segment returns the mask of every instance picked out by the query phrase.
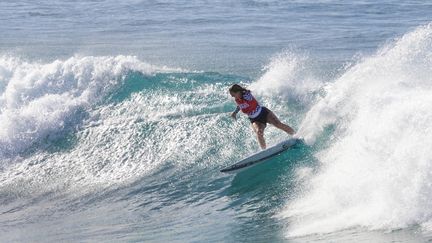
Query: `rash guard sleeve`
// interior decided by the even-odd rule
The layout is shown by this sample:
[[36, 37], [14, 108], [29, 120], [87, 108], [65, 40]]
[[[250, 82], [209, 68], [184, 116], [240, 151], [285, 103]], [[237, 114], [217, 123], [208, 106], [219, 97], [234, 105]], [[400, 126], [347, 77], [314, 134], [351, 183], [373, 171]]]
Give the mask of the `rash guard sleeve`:
[[235, 110], [233, 112], [237, 114], [240, 110], [240, 107], [238, 105]]

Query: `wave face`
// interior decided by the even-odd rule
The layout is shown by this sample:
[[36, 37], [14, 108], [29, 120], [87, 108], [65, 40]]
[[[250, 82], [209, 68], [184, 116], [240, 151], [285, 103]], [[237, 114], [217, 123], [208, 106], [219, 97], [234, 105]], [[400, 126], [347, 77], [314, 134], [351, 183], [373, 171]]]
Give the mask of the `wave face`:
[[317, 138], [330, 129], [332, 131], [326, 146], [316, 155], [321, 164], [318, 172], [309, 176], [303, 192], [298, 198], [290, 202], [280, 215], [289, 219], [291, 225], [287, 236], [295, 236], [331, 232], [358, 227], [375, 230], [391, 230], [419, 225], [425, 229], [430, 228], [432, 216], [432, 154], [430, 148], [432, 144], [431, 116], [432, 92], [432, 25], [427, 25], [416, 29], [384, 47], [374, 55], [363, 58], [349, 68], [336, 80], [325, 87], [325, 95], [306, 114], [299, 132], [309, 143], [313, 143]]
[[[0, 58], [0, 70], [2, 87], [0, 120], [2, 124], [0, 135], [0, 154], [2, 161], [1, 189], [5, 201], [22, 196], [33, 196], [55, 191], [80, 191], [80, 195], [92, 189], [120, 183], [141, 177], [152, 168], [157, 168], [159, 163], [179, 160], [193, 150], [197, 158], [204, 156], [196, 146], [203, 148], [211, 147], [202, 140], [208, 137], [207, 143], [216, 140], [220, 135], [210, 133], [205, 131], [225, 115], [219, 114], [210, 114], [223, 109], [223, 105], [207, 105], [217, 100], [224, 100], [227, 92], [222, 92], [222, 85], [203, 83], [195, 84], [194, 76], [201, 78], [199, 73], [188, 73], [183, 70], [158, 67], [139, 61], [136, 57], [126, 56], [100, 57], [85, 56], [81, 57], [76, 56], [65, 60], [57, 60], [51, 63], [26, 62], [18, 58], [8, 57]], [[18, 184], [22, 189], [15, 191]], [[207, 75], [209, 79], [218, 78]]]

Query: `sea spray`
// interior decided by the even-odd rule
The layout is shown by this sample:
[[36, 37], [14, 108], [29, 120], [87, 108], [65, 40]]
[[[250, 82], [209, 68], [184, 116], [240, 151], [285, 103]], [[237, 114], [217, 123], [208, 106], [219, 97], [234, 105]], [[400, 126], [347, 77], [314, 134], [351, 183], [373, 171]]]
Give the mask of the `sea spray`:
[[314, 70], [311, 69], [313, 66], [311, 61], [306, 54], [302, 54], [291, 51], [284, 51], [275, 55], [270, 59], [268, 64], [264, 66], [262, 75], [250, 85], [250, 89], [260, 95], [267, 96], [279, 96], [282, 102], [286, 101], [298, 103], [305, 106], [309, 104], [314, 100], [313, 98], [320, 89], [324, 82], [316, 77]]
[[395, 229], [417, 224], [429, 224], [432, 217], [432, 162], [430, 149], [432, 145], [432, 115], [431, 111], [432, 97], [432, 24], [418, 28], [378, 51], [375, 55], [364, 58], [326, 88], [326, 96], [317, 102], [310, 110], [302, 123], [299, 134], [311, 142], [332, 124], [334, 131], [329, 142], [329, 147], [316, 155], [322, 164], [319, 172], [311, 177], [302, 194], [289, 203], [279, 215], [289, 219], [288, 236], [294, 236], [330, 232], [359, 226], [371, 229]]

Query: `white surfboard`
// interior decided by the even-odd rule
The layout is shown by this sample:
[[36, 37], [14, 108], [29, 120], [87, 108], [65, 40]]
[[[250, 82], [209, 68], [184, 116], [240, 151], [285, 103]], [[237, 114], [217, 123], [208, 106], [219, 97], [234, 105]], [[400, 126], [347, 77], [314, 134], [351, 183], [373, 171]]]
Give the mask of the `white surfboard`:
[[249, 168], [265, 161], [281, 153], [289, 148], [301, 140], [297, 138], [292, 138], [287, 140], [286, 140], [279, 143], [266, 149], [251, 155], [248, 157], [232, 165], [221, 170], [220, 169], [221, 172], [230, 173], [236, 173], [247, 168]]

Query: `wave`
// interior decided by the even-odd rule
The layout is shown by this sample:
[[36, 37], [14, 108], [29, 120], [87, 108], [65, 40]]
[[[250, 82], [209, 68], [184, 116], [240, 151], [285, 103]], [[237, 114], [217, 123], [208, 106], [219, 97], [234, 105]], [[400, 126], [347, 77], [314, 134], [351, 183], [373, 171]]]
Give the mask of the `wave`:
[[87, 110], [102, 99], [111, 90], [124, 80], [124, 76], [131, 71], [137, 71], [147, 74], [164, 71], [175, 71], [166, 67], [158, 67], [139, 61], [136, 57], [126, 56], [104, 57], [80, 57], [76, 56], [65, 60], [56, 60], [51, 63], [27, 62], [19, 58], [7, 56], [1, 56], [0, 61], [0, 105], [1, 109], [0, 118], [1, 127], [0, 132], [0, 157], [5, 157], [22, 152], [27, 149], [34, 143], [42, 139], [52, 136], [68, 127], [80, 122], [75, 119], [81, 110]]
[[418, 28], [382, 48], [376, 54], [362, 59], [333, 82], [325, 86], [326, 95], [315, 104], [306, 115], [301, 125], [299, 133], [311, 144], [324, 132], [332, 131], [327, 143], [316, 155], [321, 163], [319, 172], [308, 174], [303, 192], [294, 200], [289, 202], [278, 216], [288, 219], [290, 225], [287, 233], [289, 237], [319, 233], [326, 233], [355, 227], [390, 230], [416, 225], [426, 226], [432, 223], [432, 165], [430, 148], [432, 144], [431, 116], [432, 102], [432, 24]]
[[221, 161], [230, 161], [239, 154], [236, 148], [241, 140], [244, 154], [253, 151], [257, 146], [254, 137], [241, 129], [247, 121], [232, 123], [228, 114], [234, 107], [226, 90], [230, 82], [242, 82], [244, 78], [232, 75], [199, 72], [149, 65], [131, 56], [93, 57], [74, 57], [45, 64], [26, 62], [16, 58], [4, 57], [0, 60], [3, 86], [1, 103], [3, 110], [0, 116], [3, 121], [7, 122], [0, 137], [1, 151], [3, 158], [0, 179], [0, 193], [3, 202], [13, 201], [18, 197], [35, 197], [52, 193], [56, 195], [80, 196], [90, 192], [99, 192], [112, 186], [117, 187], [132, 183], [160, 170], [170, 175], [172, 167], [176, 173], [193, 164], [194, 170], [218, 166]]
[[[8, 202], [17, 197], [36, 197], [50, 192], [80, 194], [96, 188], [109, 186], [140, 175], [151, 167], [141, 161], [152, 160], [158, 151], [156, 147], [149, 147], [153, 142], [152, 138], [143, 138], [147, 145], [137, 140], [142, 132], [140, 126], [148, 118], [144, 115], [140, 117], [134, 112], [151, 113], [139, 107], [150, 107], [144, 95], [128, 99], [143, 87], [125, 91], [124, 89], [138, 75], [145, 84], [145, 79], [157, 81], [157, 75], [173, 75], [186, 72], [177, 68], [160, 67], [143, 62], [132, 56], [76, 56], [63, 60], [56, 60], [50, 63], [29, 62], [16, 57], [2, 56], [0, 60], [0, 105], [1, 109], [0, 120], [2, 126], [0, 130], [0, 153], [1, 161], [0, 192], [3, 202]], [[164, 102], [159, 99], [159, 103], [152, 101], [154, 111]], [[121, 98], [127, 91], [129, 96]], [[154, 153], [146, 153], [147, 149]], [[160, 155], [159, 160], [165, 159]]]

